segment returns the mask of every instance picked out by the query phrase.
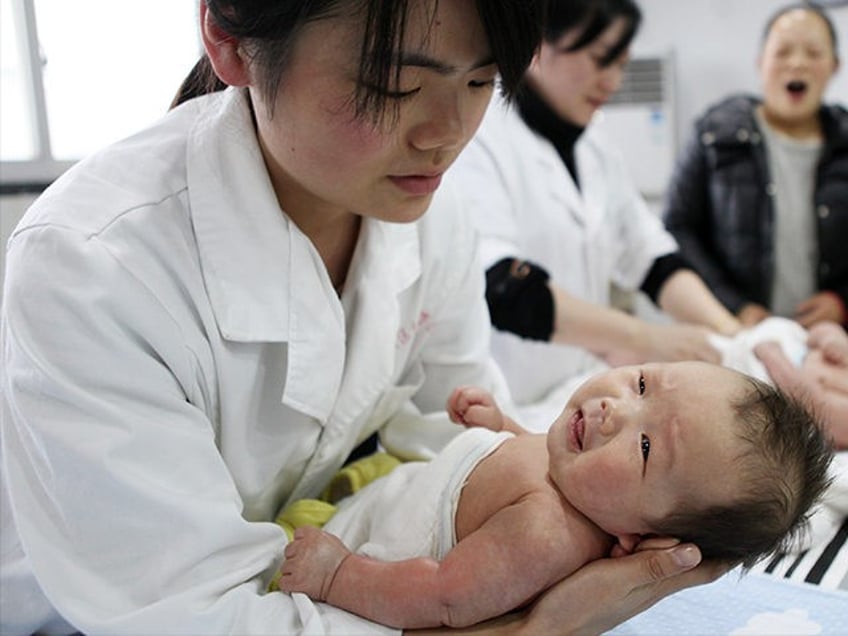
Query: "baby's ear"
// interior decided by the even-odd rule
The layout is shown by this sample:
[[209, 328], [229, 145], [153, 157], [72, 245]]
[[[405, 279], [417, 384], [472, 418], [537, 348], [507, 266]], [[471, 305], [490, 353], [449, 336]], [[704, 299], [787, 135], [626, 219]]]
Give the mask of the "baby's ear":
[[641, 535], [633, 533], [635, 534], [623, 534], [615, 535], [618, 541], [617, 545], [613, 547], [612, 556], [621, 556], [632, 553], [641, 540], [642, 539]]

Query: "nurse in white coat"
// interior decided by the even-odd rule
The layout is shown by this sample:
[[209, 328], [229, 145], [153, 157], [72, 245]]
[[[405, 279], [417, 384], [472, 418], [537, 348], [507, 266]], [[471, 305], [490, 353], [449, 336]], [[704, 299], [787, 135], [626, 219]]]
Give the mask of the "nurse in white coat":
[[[450, 191], [437, 191], [440, 176], [474, 132], [487, 105], [496, 73], [513, 89], [537, 44], [533, 3], [499, 2], [496, 16], [463, 0], [438, 2], [370, 0], [366, 23], [361, 2], [254, 2], [206, 0], [199, 7], [205, 57], [183, 95], [204, 91], [204, 70], [232, 87], [188, 100], [153, 127], [82, 162], [47, 190], [15, 230], [8, 247], [2, 325], [2, 527], [0, 531], [0, 633], [173, 634], [381, 633], [389, 630], [302, 597], [264, 592], [286, 546], [283, 530], [272, 522], [279, 508], [294, 499], [316, 496], [356, 445], [377, 430], [387, 449], [405, 457], [425, 457], [453, 433], [442, 408], [457, 383], [478, 382], [504, 395], [502, 378], [489, 358], [483, 278], [474, 262], [473, 235]], [[617, 559], [572, 576], [510, 624], [536, 634], [549, 624], [611, 626], [675, 589], [708, 580], [715, 572], [697, 567], [698, 552], [689, 546]], [[406, 16], [404, 41], [397, 41], [398, 16]]]
[[[517, 402], [524, 407], [524, 425], [551, 422], [564, 398], [561, 390], [571, 379], [608, 361], [701, 359], [718, 362], [718, 353], [707, 343], [709, 329], [731, 334], [740, 326], [678, 256], [676, 243], [646, 206], [629, 177], [619, 154], [609, 145], [592, 116], [619, 86], [631, 41], [640, 23], [640, 11], [631, 0], [556, 0], [551, 3], [544, 41], [525, 77], [525, 86], [514, 106], [497, 100], [491, 105], [477, 134], [450, 173], [460, 183], [482, 238], [482, 256], [488, 279], [487, 294], [494, 324], [493, 347]], [[611, 282], [626, 290], [644, 289], [675, 319], [701, 326], [647, 323], [611, 308]]]

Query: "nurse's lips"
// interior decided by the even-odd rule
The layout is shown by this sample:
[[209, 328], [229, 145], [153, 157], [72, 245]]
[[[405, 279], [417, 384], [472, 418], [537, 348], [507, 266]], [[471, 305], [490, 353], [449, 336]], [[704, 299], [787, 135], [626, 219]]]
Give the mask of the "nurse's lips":
[[585, 422], [582, 410], [578, 410], [570, 417], [567, 427], [568, 442], [571, 449], [576, 452], [581, 452], [583, 449], [583, 444], [585, 432]]
[[397, 175], [389, 176], [389, 179], [398, 187], [409, 194], [417, 196], [422, 196], [432, 194], [439, 187], [442, 177], [442, 173], [430, 175], [425, 174], [415, 175]]

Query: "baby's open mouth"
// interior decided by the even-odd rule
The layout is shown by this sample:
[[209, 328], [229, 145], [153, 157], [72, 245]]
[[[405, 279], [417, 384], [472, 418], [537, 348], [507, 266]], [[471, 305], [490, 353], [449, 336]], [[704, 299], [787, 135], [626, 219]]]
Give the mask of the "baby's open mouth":
[[568, 433], [572, 447], [578, 451], [582, 451], [585, 432], [585, 422], [582, 410], [578, 409], [571, 418], [569, 427], [568, 428]]
[[805, 92], [807, 88], [807, 83], [803, 81], [797, 80], [792, 80], [786, 85], [786, 89], [793, 94], [801, 94]]

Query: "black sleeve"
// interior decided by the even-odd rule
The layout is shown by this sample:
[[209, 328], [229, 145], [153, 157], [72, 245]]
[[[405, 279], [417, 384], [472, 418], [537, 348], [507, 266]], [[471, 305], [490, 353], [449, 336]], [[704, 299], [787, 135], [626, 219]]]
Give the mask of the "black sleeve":
[[676, 272], [682, 269], [693, 269], [686, 259], [678, 252], [676, 252], [659, 257], [655, 260], [640, 288], [655, 304], [658, 304], [658, 297], [662, 288], [667, 280]]
[[543, 341], [549, 341], [553, 332], [554, 318], [554, 304], [552, 294], [547, 284], [549, 276], [545, 270], [531, 262], [505, 257], [486, 271], [486, 297], [493, 326], [499, 330], [510, 332], [527, 339]]

